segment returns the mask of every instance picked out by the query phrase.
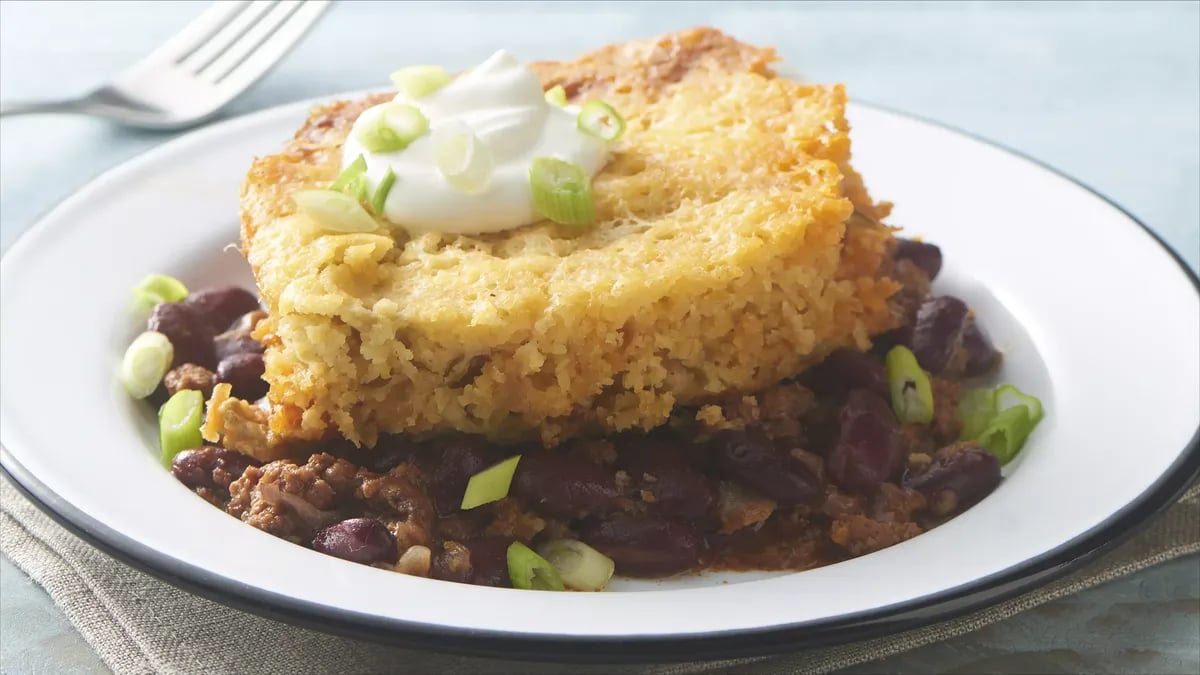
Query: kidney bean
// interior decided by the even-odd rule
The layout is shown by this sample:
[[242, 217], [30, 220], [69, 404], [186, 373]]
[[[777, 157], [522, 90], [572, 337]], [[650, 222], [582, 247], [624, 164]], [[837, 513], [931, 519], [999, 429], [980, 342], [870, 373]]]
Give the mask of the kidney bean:
[[153, 310], [147, 322], [147, 329], [164, 334], [172, 344], [174, 352], [172, 367], [176, 367], [185, 363], [191, 363], [212, 370], [216, 363], [213, 341], [213, 332], [201, 315], [192, 306], [181, 303], [159, 303]]
[[200, 448], [185, 450], [176, 454], [172, 461], [172, 474], [182, 483], [188, 487], [194, 489], [205, 487], [214, 489], [227, 490], [232, 482], [239, 478], [249, 466], [261, 466], [260, 462], [237, 451], [214, 446], [205, 446]]
[[234, 286], [222, 286], [204, 289], [191, 293], [184, 302], [196, 310], [207, 324], [213, 333], [222, 332], [233, 322], [240, 317], [260, 308], [258, 300], [254, 294], [240, 287]]
[[808, 371], [805, 377], [805, 383], [818, 393], [840, 397], [852, 389], [867, 389], [885, 396], [889, 393], [884, 366], [879, 360], [866, 353], [848, 348], [840, 348], [830, 353], [821, 363]]
[[374, 518], [351, 518], [325, 527], [317, 531], [312, 542], [312, 547], [319, 552], [346, 560], [363, 564], [373, 564], [378, 563], [395, 564], [398, 554], [395, 539], [386, 526], [380, 521]]
[[622, 447], [617, 464], [631, 476], [635, 497], [644, 499], [643, 495], [650, 495], [651, 507], [666, 514], [692, 520], [703, 520], [710, 516], [717, 499], [716, 485], [702, 473], [693, 468], [685, 461], [683, 452], [670, 443], [660, 441], [656, 443], [647, 443], [639, 447]]
[[491, 466], [504, 457], [480, 437], [463, 434], [455, 434], [432, 440], [419, 454], [418, 465], [425, 475], [430, 494], [433, 498], [438, 512], [442, 514], [451, 514], [459, 511], [467, 484], [471, 476]]
[[265, 396], [270, 386], [263, 378], [265, 367], [262, 354], [256, 353], [238, 353], [227, 357], [220, 362], [217, 369], [218, 382], [231, 384], [233, 395], [245, 400], [252, 401]]
[[839, 431], [837, 441], [827, 460], [827, 468], [832, 478], [840, 486], [850, 491], [870, 492], [882, 483], [897, 480], [904, 461], [904, 446], [894, 414], [885, 400], [872, 392], [864, 390], [854, 390], [849, 396], [839, 415]]
[[897, 239], [897, 247], [894, 255], [895, 259], [907, 259], [911, 261], [927, 273], [931, 281], [936, 278], [940, 271], [943, 263], [942, 254], [938, 246], [920, 241], [909, 239]]
[[782, 504], [816, 503], [825, 496], [821, 482], [808, 465], [788, 453], [777, 448], [758, 430], [720, 432], [714, 438], [718, 465], [724, 474]]
[[994, 490], [1002, 479], [1000, 463], [996, 457], [982, 448], [968, 445], [946, 448], [937, 453], [932, 464], [924, 471], [914, 476], [905, 476], [904, 486], [920, 492], [926, 497], [930, 511], [936, 516], [943, 517], [961, 513], [980, 501]]
[[700, 533], [690, 525], [679, 521], [617, 513], [606, 519], [587, 524], [580, 532], [581, 539], [612, 559], [618, 573], [633, 576], [659, 576], [682, 571], [698, 564], [702, 541]]
[[950, 365], [952, 358], [959, 347], [968, 317], [968, 309], [965, 303], [951, 296], [942, 296], [928, 300], [919, 307], [913, 328], [912, 341], [912, 350], [922, 368], [934, 373], [941, 373]]
[[261, 354], [265, 352], [263, 346], [246, 332], [228, 331], [214, 337], [214, 348], [217, 360], [221, 361], [231, 356], [244, 353], [252, 353]]
[[964, 331], [962, 339], [962, 348], [966, 350], [966, 358], [964, 374], [969, 377], [983, 374], [994, 368], [998, 363], [1000, 355], [987, 335], [979, 325], [977, 321], [970, 320]]
[[226, 328], [225, 332], [234, 332], [250, 334], [256, 328], [257, 324], [268, 316], [267, 312], [261, 309], [256, 309], [242, 315], [236, 319]]
[[472, 541], [467, 545], [470, 551], [470, 558], [472, 570], [471, 583], [477, 585], [500, 587], [511, 587], [511, 579], [508, 571], [507, 556], [508, 547], [516, 540], [511, 538], [498, 536], [487, 536]]
[[513, 482], [512, 493], [522, 501], [540, 512], [558, 517], [571, 518], [607, 513], [615, 508], [614, 502], [617, 495], [614, 470], [551, 451], [535, 451], [524, 454], [517, 467]]
[[353, 448], [341, 453], [354, 463], [376, 473], [386, 473], [400, 464], [413, 461], [419, 446], [409, 438], [402, 435], [384, 434], [379, 436], [376, 445], [372, 448]]

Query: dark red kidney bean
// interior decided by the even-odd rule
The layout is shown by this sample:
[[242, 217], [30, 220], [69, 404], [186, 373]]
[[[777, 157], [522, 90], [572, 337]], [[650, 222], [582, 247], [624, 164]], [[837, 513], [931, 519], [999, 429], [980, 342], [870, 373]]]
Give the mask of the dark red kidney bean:
[[966, 361], [964, 373], [967, 376], [974, 376], [984, 374], [991, 370], [997, 365], [1000, 355], [987, 335], [975, 320], [970, 320], [963, 333], [962, 342], [962, 348], [966, 350]]
[[679, 521], [617, 513], [608, 518], [585, 525], [580, 532], [581, 539], [613, 560], [618, 573], [631, 576], [660, 576], [687, 570], [698, 563], [703, 541], [699, 532], [691, 525]]
[[224, 331], [249, 334], [253, 331], [257, 324], [267, 317], [267, 312], [257, 307], [255, 310], [245, 313], [233, 321]]
[[[353, 463], [377, 473], [386, 473], [398, 465], [413, 461], [418, 450], [419, 446], [407, 436], [388, 434], [379, 435], [376, 445], [371, 448], [347, 448], [342, 454]], [[334, 455], [339, 453], [326, 450]]]
[[234, 450], [213, 446], [205, 446], [200, 448], [185, 450], [176, 454], [172, 461], [172, 474], [182, 483], [192, 489], [205, 487], [214, 489], [227, 490], [230, 484], [241, 476], [248, 467], [262, 465], [257, 460]]
[[950, 363], [955, 352], [959, 347], [968, 317], [968, 308], [964, 302], [951, 296], [943, 296], [925, 301], [918, 310], [912, 336], [912, 350], [922, 368], [934, 373], [942, 373]]
[[506, 456], [499, 453], [481, 437], [464, 434], [453, 434], [433, 440], [420, 451], [417, 464], [425, 475], [429, 492], [439, 513], [449, 514], [459, 512], [467, 484], [471, 476], [491, 466]]
[[926, 497], [929, 510], [936, 515], [942, 517], [961, 513], [980, 501], [994, 490], [1002, 480], [1001, 467], [997, 458], [989, 452], [979, 447], [969, 446], [952, 453], [939, 452], [932, 463], [923, 473], [910, 477], [906, 476], [904, 486], [920, 492]]
[[556, 517], [573, 518], [594, 514], [608, 513], [614, 509], [617, 492], [615, 484], [615, 470], [551, 451], [532, 451], [524, 454], [517, 467], [513, 482], [513, 495], [537, 511]]
[[497, 536], [489, 536], [474, 540], [467, 544], [470, 551], [470, 557], [472, 570], [471, 583], [477, 585], [500, 587], [511, 587], [511, 579], [508, 572], [507, 555], [508, 547], [513, 543], [514, 539]]
[[395, 564], [398, 554], [395, 539], [386, 526], [380, 521], [374, 518], [351, 518], [328, 526], [318, 530], [313, 539], [312, 546], [316, 551], [346, 560], [364, 564], [374, 564], [378, 563]]
[[219, 363], [217, 368], [218, 382], [231, 384], [233, 395], [244, 400], [253, 401], [265, 396], [270, 386], [263, 378], [265, 366], [262, 354], [254, 353], [239, 353], [228, 356]]
[[757, 430], [742, 431], [725, 431], [714, 436], [715, 449], [718, 466], [724, 474], [741, 483], [782, 504], [816, 503], [824, 497], [822, 483], [809, 466], [787, 452], [776, 447], [767, 437]]
[[910, 260], [928, 274], [931, 281], [936, 278], [940, 271], [943, 263], [942, 254], [938, 246], [920, 241], [908, 239], [897, 239], [897, 247], [894, 255], [895, 259], [906, 259]]
[[161, 303], [154, 308], [147, 322], [147, 330], [163, 333], [173, 345], [174, 354], [172, 368], [185, 363], [191, 363], [212, 370], [216, 364], [212, 330], [200, 314], [192, 306], [181, 303]]
[[666, 514], [696, 521], [705, 520], [711, 513], [717, 499], [717, 489], [713, 481], [686, 463], [683, 452], [669, 443], [662, 442], [640, 448], [621, 448], [617, 464], [630, 475], [635, 498], [641, 498], [642, 491], [652, 495], [651, 508]]
[[840, 348], [830, 353], [821, 363], [808, 371], [804, 379], [806, 384], [815, 391], [822, 394], [841, 396], [853, 389], [868, 389], [885, 396], [889, 393], [884, 366], [878, 358], [866, 353], [848, 348]]
[[214, 333], [222, 332], [241, 316], [260, 308], [258, 300], [254, 294], [243, 288], [235, 286], [222, 286], [203, 289], [190, 294], [184, 302], [195, 309], [203, 318]]
[[894, 414], [885, 400], [871, 391], [855, 390], [849, 396], [839, 415], [839, 429], [837, 441], [827, 460], [827, 468], [833, 480], [840, 486], [849, 491], [870, 492], [883, 483], [897, 480], [904, 461], [904, 445]]
[[264, 348], [259, 342], [251, 337], [248, 332], [236, 332], [231, 331], [214, 336], [214, 347], [216, 358], [219, 362], [230, 356], [243, 353], [255, 353], [260, 354], [264, 353]]

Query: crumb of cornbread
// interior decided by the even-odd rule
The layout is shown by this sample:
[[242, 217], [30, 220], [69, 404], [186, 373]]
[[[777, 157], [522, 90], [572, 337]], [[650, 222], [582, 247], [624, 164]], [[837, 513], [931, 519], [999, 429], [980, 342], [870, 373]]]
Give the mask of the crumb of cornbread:
[[899, 286], [878, 272], [891, 232], [878, 223], [887, 206], [873, 204], [850, 167], [844, 89], [776, 79], [768, 67], [774, 52], [744, 45], [712, 29], [695, 29], [650, 40], [611, 46], [573, 62], [534, 64], [546, 88], [561, 83], [573, 101], [603, 98], [626, 115], [628, 134], [617, 143], [613, 160], [594, 181], [598, 222], [589, 228], [566, 228], [545, 222], [502, 233], [481, 236], [321, 234], [295, 214], [289, 196], [294, 190], [325, 186], [339, 172], [340, 146], [359, 112], [387, 96], [318, 107], [282, 153], [256, 160], [242, 188], [243, 247], [271, 316], [256, 331], [265, 344], [272, 433], [283, 440], [315, 440], [336, 435], [371, 446], [380, 432], [467, 431], [499, 439], [538, 436], [547, 444], [584, 431], [651, 428], [664, 422], [676, 404], [699, 404], [729, 390], [754, 390], [793, 374], [838, 345], [859, 345], [894, 323], [887, 301]]

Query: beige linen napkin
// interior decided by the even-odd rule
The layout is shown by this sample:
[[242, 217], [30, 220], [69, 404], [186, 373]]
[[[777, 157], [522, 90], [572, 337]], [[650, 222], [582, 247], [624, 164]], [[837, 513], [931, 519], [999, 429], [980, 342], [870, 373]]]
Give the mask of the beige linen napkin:
[[[0, 549], [46, 590], [107, 665], [118, 673], [228, 673], [299, 674], [404, 672], [409, 673], [557, 673], [568, 669], [561, 664], [533, 663], [450, 656], [382, 646], [327, 635], [247, 614], [189, 594], [120, 563], [64, 530], [30, 503], [6, 479], [0, 482]], [[966, 633], [1049, 601], [1200, 549], [1200, 485], [1195, 485], [1173, 507], [1125, 544], [1078, 572], [1032, 592], [954, 620], [879, 639], [761, 659], [666, 665], [618, 666], [570, 666], [569, 671], [578, 675], [615, 672], [672, 675], [687, 673], [824, 673], [891, 655]]]

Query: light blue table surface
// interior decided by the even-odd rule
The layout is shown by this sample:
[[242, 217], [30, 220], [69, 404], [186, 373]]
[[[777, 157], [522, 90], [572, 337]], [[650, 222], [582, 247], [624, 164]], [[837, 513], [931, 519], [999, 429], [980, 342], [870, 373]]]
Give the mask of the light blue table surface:
[[[773, 45], [809, 80], [846, 82], [852, 97], [942, 121], [1036, 157], [1087, 184], [1129, 210], [1176, 249], [1194, 270], [1200, 263], [1200, 3], [896, 3], [866, 4], [562, 2], [434, 3], [340, 2], [280, 66], [227, 110], [234, 115], [298, 99], [384, 84], [392, 67], [415, 62], [467, 67], [502, 45], [527, 58], [559, 58], [610, 42], [703, 24], [722, 28], [749, 42]], [[1200, 672], [1200, 561], [1192, 556], [1031, 611], [980, 632], [858, 669], [862, 672]], [[203, 9], [204, 3], [1, 2], [0, 7], [0, 98], [60, 97], [85, 91], [152, 49]], [[173, 136], [121, 129], [99, 120], [45, 116], [0, 121], [0, 248], [4, 249], [42, 213], [96, 174]], [[42, 591], [5, 560], [0, 565], [0, 666], [4, 673], [51, 672], [93, 673], [106, 671]]]

